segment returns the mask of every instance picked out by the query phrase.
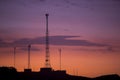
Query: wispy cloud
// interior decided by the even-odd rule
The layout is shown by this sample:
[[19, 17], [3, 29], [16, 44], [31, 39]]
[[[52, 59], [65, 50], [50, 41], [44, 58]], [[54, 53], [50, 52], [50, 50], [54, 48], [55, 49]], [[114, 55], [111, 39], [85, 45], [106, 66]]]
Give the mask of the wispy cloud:
[[92, 52], [90, 51], [94, 52], [98, 52], [107, 53], [116, 52], [116, 53], [120, 52], [120, 46], [116, 46], [113, 45], [109, 46], [100, 47], [90, 46], [92, 47], [85, 46], [73, 48], [71, 48], [71, 50], [78, 51], [87, 51], [88, 53], [88, 51]]
[[2, 39], [0, 39], [0, 47], [10, 47], [11, 45], [11, 43], [6, 42]]
[[[118, 52], [120, 48], [118, 47], [107, 44], [102, 44], [94, 42], [92, 42], [88, 40], [79, 40], [73, 39], [80, 36], [51, 36], [49, 37], [50, 41], [50, 45], [61, 46], [78, 46], [82, 48], [79, 48], [73, 49], [79, 51], [79, 50], [82, 51], [103, 51], [116, 52], [116, 51]], [[38, 45], [44, 45], [45, 43], [45, 37], [38, 37], [34, 38], [26, 38], [15, 40], [12, 42], [7, 42], [1, 39], [0, 40], [0, 48], [11, 47], [15, 47], [13, 46], [19, 47], [19, 50], [26, 51], [28, 50], [27, 46], [29, 45], [27, 44]], [[40, 51], [42, 50], [37, 47], [33, 46], [31, 47], [31, 51]]]
[[[91, 42], [87, 40], [76, 40], [72, 39], [72, 40], [68, 38], [73, 38], [78, 37], [80, 36], [51, 36], [49, 37], [50, 39], [50, 43], [51, 45], [55, 45], [60, 46], [58, 45], [63, 46], [93, 46], [100, 47], [109, 46], [106, 44], [101, 44], [93, 42]], [[0, 40], [0, 42], [2, 45], [0, 47], [7, 46], [5, 47], [13, 45], [22, 46], [30, 44], [41, 44], [39, 45], [44, 44], [45, 44], [45, 37], [38, 37], [36, 38], [27, 38], [16, 40], [10, 43], [7, 43], [2, 40]]]

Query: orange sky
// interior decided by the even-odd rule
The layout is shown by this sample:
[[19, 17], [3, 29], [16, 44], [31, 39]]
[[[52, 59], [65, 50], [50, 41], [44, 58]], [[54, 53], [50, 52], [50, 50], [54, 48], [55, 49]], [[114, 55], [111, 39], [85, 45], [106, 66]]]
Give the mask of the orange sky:
[[[61, 66], [63, 70], [67, 70], [67, 73], [75, 75], [80, 75], [84, 76], [93, 77], [105, 74], [120, 74], [119, 69], [120, 69], [120, 65], [119, 60], [120, 56], [119, 52], [114, 52], [114, 55], [113, 52], [103, 51], [93, 51], [87, 50], [89, 51], [82, 51], [84, 50], [77, 51], [73, 50], [73, 47], [64, 46], [63, 48], [62, 46], [62, 66]], [[42, 51], [31, 51], [31, 67], [33, 71], [39, 71], [41, 67], [44, 67], [45, 65], [45, 60], [44, 62], [45, 56], [45, 52], [44, 50]], [[18, 71], [23, 71], [26, 67], [27, 69], [27, 51], [21, 51], [17, 49], [16, 52], [16, 67]], [[50, 57], [51, 61], [51, 65], [54, 70], [56, 70], [60, 69], [59, 62], [59, 54], [58, 49], [61, 47], [51, 46], [50, 51], [51, 56]], [[14, 65], [13, 58], [12, 48], [7, 49], [12, 53], [0, 55], [0, 65], [5, 66], [12, 66]], [[40, 47], [45, 47], [43, 46], [37, 46]], [[80, 47], [76, 47], [75, 49], [79, 48]], [[4, 50], [5, 52], [5, 49]]]

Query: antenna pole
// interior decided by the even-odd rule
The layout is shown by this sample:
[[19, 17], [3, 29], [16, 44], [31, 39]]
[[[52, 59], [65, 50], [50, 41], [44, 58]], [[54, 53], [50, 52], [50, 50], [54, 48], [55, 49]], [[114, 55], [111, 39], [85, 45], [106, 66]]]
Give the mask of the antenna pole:
[[60, 71], [61, 69], [61, 49], [59, 49], [59, 53], [60, 59]]
[[16, 47], [14, 47], [14, 69], [16, 65], [15, 66], [16, 61], [15, 63], [16, 57]]
[[48, 24], [48, 18], [49, 14], [45, 14], [46, 18], [46, 55], [45, 64], [46, 68], [50, 68], [51, 67], [50, 63], [50, 59], [49, 46], [49, 37]]
[[31, 45], [29, 43], [28, 48], [28, 69], [30, 69], [30, 51]]

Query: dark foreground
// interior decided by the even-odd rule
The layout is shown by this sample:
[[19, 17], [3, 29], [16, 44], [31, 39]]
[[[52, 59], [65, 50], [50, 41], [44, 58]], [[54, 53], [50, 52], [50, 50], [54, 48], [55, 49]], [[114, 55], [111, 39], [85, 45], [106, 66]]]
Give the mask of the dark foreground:
[[40, 72], [33, 72], [29, 70], [31, 69], [27, 69], [23, 72], [17, 72], [15, 68], [9, 67], [0, 67], [0, 80], [120, 80], [120, 76], [119, 76], [116, 74], [106, 75], [94, 78], [90, 78], [81, 76], [77, 76], [66, 74], [66, 71], [62, 71], [58, 70], [59, 71], [54, 71], [49, 68], [42, 68]]

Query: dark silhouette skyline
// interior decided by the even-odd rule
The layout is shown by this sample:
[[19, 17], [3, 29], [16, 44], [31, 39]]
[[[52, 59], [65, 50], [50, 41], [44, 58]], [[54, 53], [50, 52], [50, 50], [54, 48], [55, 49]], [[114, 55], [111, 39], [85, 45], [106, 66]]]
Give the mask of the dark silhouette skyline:
[[50, 68], [41, 68], [41, 70], [37, 72], [26, 70], [28, 71], [21, 72], [17, 72], [17, 70], [13, 67], [0, 67], [0, 80], [120, 80], [120, 76], [116, 75], [118, 74], [105, 75], [97, 77], [92, 78], [81, 76], [71, 75], [67, 74], [65, 70], [59, 70], [55, 71]]

